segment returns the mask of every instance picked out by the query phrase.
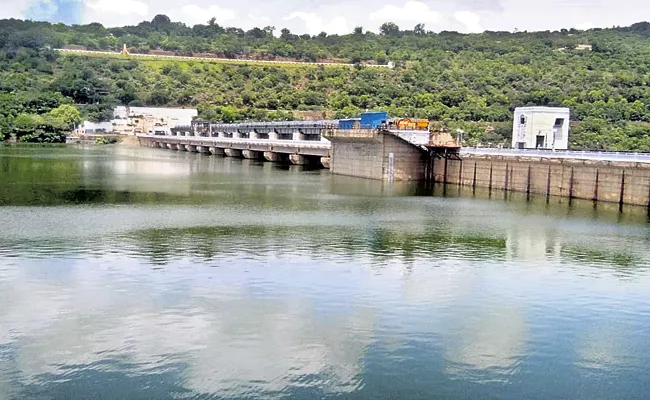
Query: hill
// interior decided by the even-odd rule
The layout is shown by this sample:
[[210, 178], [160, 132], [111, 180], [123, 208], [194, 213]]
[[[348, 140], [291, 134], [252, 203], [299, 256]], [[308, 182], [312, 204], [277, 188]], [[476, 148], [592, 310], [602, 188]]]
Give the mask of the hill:
[[[41, 115], [63, 104], [74, 104], [86, 117], [97, 120], [107, 119], [114, 104], [197, 107], [202, 118], [226, 121], [290, 119], [294, 110], [322, 111], [330, 117], [353, 116], [366, 109], [384, 109], [397, 116], [425, 117], [465, 128], [470, 143], [498, 143], [509, 137], [512, 110], [519, 105], [570, 106], [573, 115], [572, 148], [650, 151], [650, 23], [643, 22], [627, 27], [584, 31], [568, 30], [553, 32], [489, 32], [467, 35], [451, 32], [432, 33], [419, 25], [406, 31], [390, 23], [382, 25], [380, 35], [358, 29], [348, 35], [296, 36], [285, 30], [276, 38], [271, 27], [244, 31], [211, 23], [189, 27], [159, 15], [153, 21], [129, 27], [105, 28], [98, 24], [75, 26], [16, 20], [0, 20], [0, 131], [6, 135], [30, 128], [15, 126], [20, 114]], [[186, 55], [197, 54], [271, 59], [334, 60], [357, 63], [395, 61], [396, 68], [246, 65], [205, 62], [201, 60], [138, 59], [125, 57], [95, 57], [61, 54], [51, 49], [74, 45], [95, 50], [119, 50], [125, 42], [132, 51], [149, 52], [156, 50]]]

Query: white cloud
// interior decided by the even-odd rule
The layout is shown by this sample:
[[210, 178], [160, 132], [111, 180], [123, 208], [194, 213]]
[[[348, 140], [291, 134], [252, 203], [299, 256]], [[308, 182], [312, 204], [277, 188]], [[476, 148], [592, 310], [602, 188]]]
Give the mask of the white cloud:
[[25, 11], [29, 8], [29, 4], [26, 2], [20, 2], [13, 0], [0, 0], [0, 18], [24, 18]]
[[169, 14], [174, 15], [181, 14], [179, 19], [191, 25], [194, 24], [205, 24], [210, 18], [214, 17], [217, 23], [221, 25], [236, 18], [236, 14], [233, 10], [216, 5], [212, 5], [204, 7], [192, 4], [193, 5], [186, 5], [180, 8], [180, 10], [176, 10]]
[[149, 13], [149, 8], [147, 4], [136, 0], [99, 0], [95, 2], [87, 2], [85, 3], [88, 8], [94, 11], [104, 13], [112, 13], [124, 15], [132, 15], [145, 16]]
[[431, 10], [425, 3], [418, 1], [407, 1], [403, 6], [387, 5], [370, 14], [370, 20], [375, 21], [387, 22], [388, 21], [409, 21], [421, 23], [435, 23], [440, 21], [442, 17], [441, 13]]
[[484, 31], [480, 24], [480, 17], [478, 14], [468, 11], [461, 11], [459, 12], [455, 12], [453, 15], [455, 19], [465, 25], [466, 31], [472, 33], [479, 33]]
[[284, 20], [289, 20], [298, 19], [302, 20], [305, 24], [307, 32], [311, 35], [316, 35], [322, 32], [326, 32], [329, 34], [343, 34], [350, 33], [351, 29], [349, 28], [346, 18], [339, 16], [329, 19], [325, 22], [323, 18], [314, 13], [294, 12], [284, 18]]
[[248, 18], [253, 21], [260, 22], [270, 22], [270, 18], [269, 18], [265, 16], [259, 16], [252, 14], [248, 14]]
[[577, 24], [575, 25], [575, 29], [582, 30], [587, 30], [592, 29], [596, 27], [592, 22], [585, 22], [583, 23]]

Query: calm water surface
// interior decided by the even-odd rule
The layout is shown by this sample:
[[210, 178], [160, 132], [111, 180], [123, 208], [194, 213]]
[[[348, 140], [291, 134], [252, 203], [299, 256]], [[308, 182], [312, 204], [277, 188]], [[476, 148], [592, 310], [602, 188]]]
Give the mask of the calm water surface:
[[454, 188], [429, 190], [412, 185], [390, 187], [378, 182], [331, 176], [325, 171], [162, 150], [72, 146], [49, 148], [0, 147], [0, 399], [139, 398], [423, 398], [472, 399], [505, 398], [641, 399], [650, 397], [650, 230], [646, 210], [632, 209], [620, 214], [606, 206], [505, 198], [503, 194], [465, 193]]

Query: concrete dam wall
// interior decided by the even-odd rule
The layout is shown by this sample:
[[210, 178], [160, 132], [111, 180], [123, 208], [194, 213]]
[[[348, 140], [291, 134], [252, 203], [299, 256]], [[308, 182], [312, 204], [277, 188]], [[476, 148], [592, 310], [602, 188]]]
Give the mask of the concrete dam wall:
[[327, 138], [332, 142], [330, 169], [332, 173], [357, 177], [390, 181], [416, 181], [424, 179], [425, 165], [422, 151], [416, 147], [392, 135], [380, 133], [375, 130], [337, 130], [327, 134]]
[[459, 160], [449, 159], [436, 159], [434, 163], [434, 172], [435, 182], [525, 193], [538, 196], [554, 196], [646, 206], [650, 207], [650, 164], [584, 160], [492, 156], [462, 155]]
[[627, 162], [565, 158], [512, 156], [498, 155], [456, 154], [437, 155], [391, 134], [372, 130], [335, 130], [326, 134], [332, 145], [331, 172], [337, 174], [388, 181], [409, 181], [416, 180], [483, 188], [496, 191], [518, 192], [536, 196], [554, 196], [650, 207], [650, 162]]

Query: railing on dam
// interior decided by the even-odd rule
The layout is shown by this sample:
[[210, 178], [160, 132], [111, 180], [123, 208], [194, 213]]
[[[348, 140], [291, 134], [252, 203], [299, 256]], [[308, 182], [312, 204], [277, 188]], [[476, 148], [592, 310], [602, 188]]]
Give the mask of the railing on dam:
[[324, 131], [332, 128], [338, 122], [329, 120], [313, 121], [298, 121], [264, 122], [223, 123], [195, 120], [191, 126], [181, 126], [172, 128], [170, 134], [173, 136], [185, 136], [208, 137], [253, 139], [322, 141], [322, 135]]
[[511, 157], [531, 157], [548, 158], [567, 159], [620, 162], [641, 163], [650, 163], [650, 153], [624, 152], [588, 151], [554, 150], [514, 149], [482, 148], [476, 148], [466, 147], [461, 149], [460, 154], [477, 155], [485, 155]]

